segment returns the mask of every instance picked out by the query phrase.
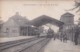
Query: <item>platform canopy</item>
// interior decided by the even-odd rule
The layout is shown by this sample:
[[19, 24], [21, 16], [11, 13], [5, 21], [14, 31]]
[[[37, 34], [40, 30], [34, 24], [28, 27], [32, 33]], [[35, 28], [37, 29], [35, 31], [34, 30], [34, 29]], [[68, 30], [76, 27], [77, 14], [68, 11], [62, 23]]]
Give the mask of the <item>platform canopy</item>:
[[31, 21], [31, 24], [37, 27], [44, 25], [48, 23], [51, 23], [49, 24], [55, 25], [59, 27], [63, 25], [64, 23], [58, 20], [48, 16], [44, 15], [43, 15], [41, 16], [40, 16], [36, 18]]

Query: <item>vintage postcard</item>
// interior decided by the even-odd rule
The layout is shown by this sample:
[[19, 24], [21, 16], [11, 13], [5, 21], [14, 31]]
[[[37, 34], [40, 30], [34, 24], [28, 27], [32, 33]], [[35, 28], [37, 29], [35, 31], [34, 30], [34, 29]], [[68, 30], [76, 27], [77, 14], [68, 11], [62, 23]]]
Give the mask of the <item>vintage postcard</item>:
[[0, 0], [0, 52], [80, 52], [80, 0]]

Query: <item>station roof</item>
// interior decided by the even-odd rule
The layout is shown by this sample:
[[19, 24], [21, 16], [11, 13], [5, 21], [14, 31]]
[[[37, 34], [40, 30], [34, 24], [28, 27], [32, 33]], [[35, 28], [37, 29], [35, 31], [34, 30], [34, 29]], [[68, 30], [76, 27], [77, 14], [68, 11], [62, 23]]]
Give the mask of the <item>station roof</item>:
[[58, 20], [48, 16], [44, 15], [43, 15], [41, 16], [40, 16], [34, 19], [30, 22], [31, 24], [37, 27], [44, 25], [48, 23], [55, 25], [59, 27], [64, 24], [64, 23]]

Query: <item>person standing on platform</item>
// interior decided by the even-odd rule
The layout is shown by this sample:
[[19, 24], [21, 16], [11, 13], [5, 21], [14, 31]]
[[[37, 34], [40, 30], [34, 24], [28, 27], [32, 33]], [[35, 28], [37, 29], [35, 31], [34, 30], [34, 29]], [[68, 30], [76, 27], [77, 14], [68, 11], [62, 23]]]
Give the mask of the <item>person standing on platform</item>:
[[78, 46], [78, 41], [80, 32], [80, 28], [77, 26], [75, 30], [74, 42], [76, 46], [77, 44]]

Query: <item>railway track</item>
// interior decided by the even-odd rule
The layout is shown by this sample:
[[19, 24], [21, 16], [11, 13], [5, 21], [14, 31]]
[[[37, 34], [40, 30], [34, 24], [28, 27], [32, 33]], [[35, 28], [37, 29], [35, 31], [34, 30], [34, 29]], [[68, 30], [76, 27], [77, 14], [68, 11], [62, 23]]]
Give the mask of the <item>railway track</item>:
[[[41, 38], [41, 37], [34, 37], [34, 38], [30, 38], [30, 39], [23, 39], [23, 40], [13, 41], [13, 42], [6, 42], [6, 43], [2, 43], [0, 44], [0, 52], [40, 52], [40, 51], [43, 47], [45, 47], [46, 44], [48, 43], [51, 38]], [[31, 51], [32, 49], [33, 51]], [[34, 49], [35, 48], [35, 49]], [[34, 50], [33, 49], [34, 49]]]
[[36, 43], [29, 46], [30, 47], [25, 47], [24, 49], [16, 51], [19, 52], [38, 52], [42, 51], [42, 50], [49, 41], [51, 38], [46, 38], [38, 42], [36, 42]]
[[[26, 39], [13, 42], [9, 43], [10, 44], [6, 43], [2, 44], [0, 47], [0, 52], [15, 52], [16, 50], [24, 48], [24, 47], [29, 45], [34, 44], [34, 43], [44, 39], [45, 38], [39, 38], [35, 37], [37, 38], [33, 38], [26, 40]], [[22, 46], [22, 47], [21, 48], [21, 46]], [[15, 48], [16, 48], [16, 49], [15, 50]]]
[[31, 38], [29, 39], [24, 39], [16, 41], [7, 42], [3, 43], [0, 43], [0, 50], [3, 50], [8, 48], [13, 47], [17, 45], [23, 44], [27, 42], [33, 41], [34, 40], [38, 38]]
[[13, 41], [8, 42], [0, 43], [0, 47], [2, 47], [8, 45], [15, 44], [21, 42], [29, 41], [35, 39], [36, 37], [35, 38], [25, 39]]

